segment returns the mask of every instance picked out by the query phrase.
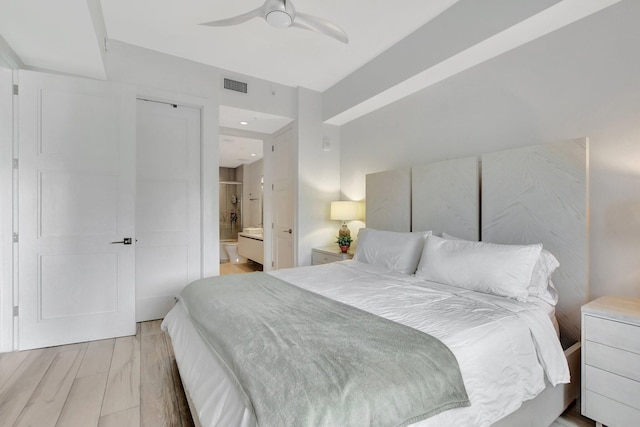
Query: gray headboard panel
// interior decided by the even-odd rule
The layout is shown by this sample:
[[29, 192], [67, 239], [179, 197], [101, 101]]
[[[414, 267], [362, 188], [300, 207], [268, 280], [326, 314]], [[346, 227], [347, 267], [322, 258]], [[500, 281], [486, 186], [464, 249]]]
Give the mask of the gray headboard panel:
[[411, 175], [410, 168], [376, 173], [366, 175], [366, 224], [368, 228], [391, 231], [406, 232], [411, 231]]
[[432, 230], [434, 234], [439, 235], [443, 232], [468, 240], [479, 240], [479, 217], [480, 213], [479, 186], [479, 172], [478, 157], [469, 157], [438, 162], [412, 168], [412, 223], [413, 231], [423, 231]]
[[533, 146], [482, 155], [482, 240], [495, 243], [518, 244], [540, 243], [559, 260], [560, 266], [553, 276], [553, 280], [559, 293], [559, 301], [556, 312], [564, 342], [575, 342], [580, 340], [580, 307], [587, 301], [588, 261], [587, 230], [588, 207], [587, 202], [587, 139], [580, 139], [550, 144]]

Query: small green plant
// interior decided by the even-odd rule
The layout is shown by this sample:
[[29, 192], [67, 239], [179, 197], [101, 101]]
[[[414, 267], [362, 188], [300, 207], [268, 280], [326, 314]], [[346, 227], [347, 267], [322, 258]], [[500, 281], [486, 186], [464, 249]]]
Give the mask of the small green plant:
[[353, 241], [351, 237], [352, 236], [337, 236], [337, 239], [336, 243], [340, 246], [350, 246], [351, 242]]

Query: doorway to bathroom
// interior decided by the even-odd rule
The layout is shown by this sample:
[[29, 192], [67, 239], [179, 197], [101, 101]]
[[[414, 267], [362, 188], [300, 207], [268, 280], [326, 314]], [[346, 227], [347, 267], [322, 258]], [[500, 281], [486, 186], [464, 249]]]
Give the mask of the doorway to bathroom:
[[219, 132], [220, 200], [219, 206], [220, 240], [220, 275], [262, 270], [270, 270], [278, 267], [273, 263], [273, 213], [274, 209], [273, 196], [273, 153], [275, 141], [285, 128], [291, 127], [292, 118], [221, 105], [220, 110]]
[[220, 269], [222, 275], [262, 270], [263, 258], [263, 187], [264, 181], [263, 140], [230, 134], [220, 134], [219, 200]]

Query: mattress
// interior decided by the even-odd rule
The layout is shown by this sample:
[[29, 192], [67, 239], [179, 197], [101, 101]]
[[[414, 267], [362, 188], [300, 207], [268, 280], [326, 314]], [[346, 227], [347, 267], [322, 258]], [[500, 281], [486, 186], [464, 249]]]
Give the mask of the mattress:
[[[449, 410], [412, 425], [418, 427], [465, 425], [487, 426], [516, 410], [525, 401], [531, 399], [545, 388], [545, 379], [552, 384], [568, 382], [568, 368], [552, 322], [553, 308], [540, 301], [525, 303], [417, 279], [413, 276], [388, 271], [375, 266], [354, 261], [276, 271], [269, 274], [305, 289], [414, 328], [436, 337], [449, 347], [457, 358], [471, 403], [470, 407]], [[171, 336], [181, 376], [195, 406], [200, 423], [204, 426], [234, 426], [251, 427], [257, 425], [253, 414], [245, 408], [240, 394], [194, 328], [179, 302], [164, 319], [163, 326]]]

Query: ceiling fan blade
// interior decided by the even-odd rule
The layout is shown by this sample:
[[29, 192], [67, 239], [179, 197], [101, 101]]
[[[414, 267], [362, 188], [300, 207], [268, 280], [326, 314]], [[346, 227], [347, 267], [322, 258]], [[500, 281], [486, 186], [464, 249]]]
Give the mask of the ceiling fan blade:
[[313, 31], [327, 35], [343, 43], [348, 44], [349, 40], [347, 34], [338, 26], [322, 18], [297, 12], [296, 13], [292, 26]]
[[264, 5], [256, 9], [240, 15], [220, 20], [213, 21], [199, 24], [199, 25], [219, 27], [217, 26], [230, 26], [240, 24], [245, 22], [253, 18], [258, 17], [263, 17], [264, 19], [265, 14]]

